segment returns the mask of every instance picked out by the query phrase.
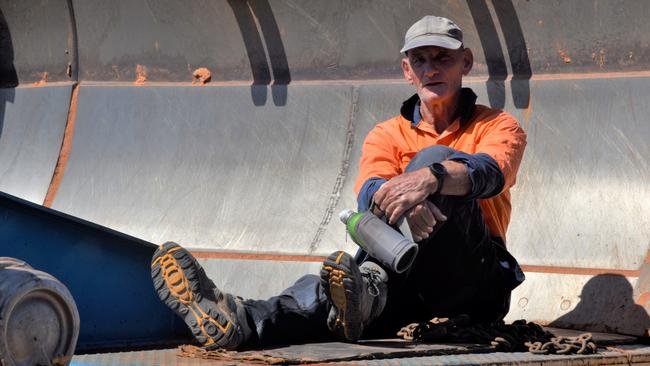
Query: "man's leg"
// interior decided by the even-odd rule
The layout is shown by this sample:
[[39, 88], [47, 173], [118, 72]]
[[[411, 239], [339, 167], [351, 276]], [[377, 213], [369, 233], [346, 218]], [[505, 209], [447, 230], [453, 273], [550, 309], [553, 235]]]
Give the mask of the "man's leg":
[[244, 307], [240, 299], [226, 293], [221, 292], [206, 275], [203, 269], [192, 255], [186, 250], [175, 243], [169, 242], [160, 246], [153, 255], [151, 266], [151, 273], [155, 289], [161, 300], [179, 316], [184, 320], [197, 340], [208, 348], [223, 348], [231, 350], [239, 347], [251, 334]]
[[[491, 321], [503, 318], [508, 311], [510, 291], [524, 279], [516, 260], [507, 252], [500, 239], [490, 237], [477, 200], [465, 200], [460, 197], [438, 195], [430, 198], [448, 218], [446, 222], [437, 224], [431, 236], [419, 243], [420, 248], [418, 256], [410, 270], [401, 275], [390, 273], [387, 304], [383, 313], [369, 328], [370, 336], [393, 336], [399, 328], [413, 322], [425, 321], [435, 316], [441, 317], [468, 314], [475, 321]], [[455, 151], [449, 147], [436, 145], [422, 150], [413, 159], [406, 170], [413, 171], [444, 160]]]
[[344, 341], [356, 341], [361, 337], [366, 326], [382, 312], [386, 301], [386, 289], [387, 275], [385, 270], [375, 263], [368, 261], [359, 266], [353, 257], [344, 251], [338, 251], [329, 256], [324, 262], [321, 272], [321, 286], [325, 292], [331, 306], [328, 316], [327, 323], [328, 328], [340, 339]]
[[320, 278], [315, 275], [305, 275], [299, 279], [290, 287], [285, 290], [278, 296], [272, 297], [267, 300], [245, 300], [244, 304], [251, 323], [255, 330], [252, 337], [248, 340], [247, 345], [262, 345], [298, 343], [331, 340], [333, 336], [326, 326], [326, 320], [329, 308], [327, 298], [320, 283]]
[[321, 286], [319, 277], [314, 275], [304, 276], [278, 296], [265, 300], [244, 300], [221, 291], [215, 285], [206, 275], [202, 267], [188, 251], [176, 244], [169, 242], [159, 247], [152, 259], [152, 277], [156, 291], [163, 302], [173, 310], [184, 320], [197, 340], [208, 348], [223, 348], [231, 350], [264, 345], [331, 339], [331, 334], [326, 325], [328, 310], [328, 301]]

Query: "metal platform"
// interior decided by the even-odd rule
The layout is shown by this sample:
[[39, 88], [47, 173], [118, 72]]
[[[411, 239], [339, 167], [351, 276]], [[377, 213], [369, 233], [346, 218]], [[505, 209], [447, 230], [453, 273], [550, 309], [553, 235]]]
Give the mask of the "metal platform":
[[[183, 356], [179, 348], [173, 349], [81, 355], [75, 356], [71, 365], [154, 365], [158, 366], [185, 365], [278, 364], [329, 364], [382, 365], [537, 365], [595, 365], [644, 364], [650, 362], [650, 347], [634, 343], [636, 338], [602, 333], [594, 333], [594, 339], [599, 345], [599, 353], [591, 355], [540, 355], [522, 352], [494, 352], [490, 346], [465, 344], [423, 344], [394, 339], [362, 341], [356, 344], [333, 342], [308, 344], [241, 352], [227, 352], [218, 358], [194, 358]], [[575, 331], [552, 328], [556, 335], [575, 336]]]
[[[245, 297], [264, 298], [275, 294], [306, 272], [316, 272], [323, 257], [336, 249], [355, 250], [334, 214], [356, 205], [352, 190], [363, 138], [375, 124], [396, 114], [402, 101], [414, 92], [401, 78], [398, 49], [408, 26], [427, 12], [450, 17], [464, 29], [466, 45], [474, 50], [475, 66], [465, 83], [477, 91], [479, 102], [514, 114], [528, 134], [528, 146], [513, 193], [513, 215], [506, 244], [525, 269], [528, 280], [513, 293], [510, 318], [642, 335], [650, 328], [649, 181], [650, 132], [648, 95], [650, 91], [650, 12], [645, 0], [583, 0], [550, 3], [519, 0], [415, 0], [407, 3], [382, 0], [367, 2], [299, 0], [200, 0], [189, 2], [138, 0], [0, 0], [0, 190], [40, 205], [47, 201], [59, 212], [35, 209], [37, 219], [66, 218], [42, 225], [2, 226], [11, 236], [0, 237], [4, 255], [18, 255], [77, 283], [71, 286], [82, 297], [84, 289], [78, 270], [66, 260], [89, 255], [85, 271], [122, 260], [134, 266], [121, 273], [136, 279], [128, 291], [150, 290], [144, 267], [155, 243], [173, 239], [192, 249], [219, 287]], [[98, 295], [82, 312], [82, 334], [88, 342], [117, 339], [111, 334], [112, 318], [92, 318], [108, 298]], [[146, 319], [148, 302], [123, 302], [116, 317], [131, 316], [130, 325]], [[191, 85], [193, 69], [210, 68], [213, 80], [205, 86]], [[149, 338], [173, 336], [169, 322], [150, 328]], [[103, 279], [118, 293], [120, 283], [108, 276]], [[89, 226], [104, 233], [97, 239]]]

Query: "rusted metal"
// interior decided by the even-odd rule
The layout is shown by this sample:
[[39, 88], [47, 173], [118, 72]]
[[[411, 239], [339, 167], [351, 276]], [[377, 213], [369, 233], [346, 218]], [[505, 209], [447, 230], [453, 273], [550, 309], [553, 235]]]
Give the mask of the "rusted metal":
[[78, 102], [79, 86], [78, 84], [73, 84], [72, 89], [65, 130], [64, 131], [63, 138], [57, 161], [47, 192], [43, 201], [43, 206], [47, 207], [51, 207], [55, 198], [66, 168], [74, 135]]
[[225, 351], [221, 350], [209, 351], [199, 347], [187, 345], [180, 347], [179, 355], [183, 357], [222, 361], [253, 363], [259, 362], [267, 364], [310, 364], [375, 359], [385, 359], [411, 357], [419, 357], [448, 354], [477, 353], [485, 353], [493, 348], [489, 346], [474, 344], [431, 344], [417, 343], [396, 339], [363, 340], [356, 343], [342, 343], [338, 342], [318, 343], [313, 343], [301, 345], [292, 345], [278, 348], [246, 351]]

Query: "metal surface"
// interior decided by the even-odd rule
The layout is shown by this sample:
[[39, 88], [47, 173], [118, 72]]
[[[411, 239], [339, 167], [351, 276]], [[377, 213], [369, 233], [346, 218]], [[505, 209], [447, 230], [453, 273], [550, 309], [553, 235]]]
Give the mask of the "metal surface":
[[[49, 81], [80, 80], [78, 105], [69, 158], [59, 189], [53, 189], [54, 208], [149, 241], [175, 240], [194, 249], [325, 256], [335, 249], [356, 250], [333, 214], [357, 206], [352, 191], [362, 140], [374, 124], [394, 115], [413, 89], [401, 81], [398, 50], [407, 27], [426, 12], [451, 17], [465, 30], [465, 43], [475, 54], [474, 78], [466, 83], [477, 91], [480, 103], [506, 109], [517, 117], [528, 134], [528, 146], [513, 195], [513, 214], [508, 236], [508, 248], [532, 272], [513, 296], [512, 316], [576, 326], [599, 327], [638, 334], [645, 331], [647, 315], [633, 306], [634, 300], [650, 308], [648, 270], [640, 271], [648, 250], [650, 211], [649, 178], [650, 126], [645, 121], [650, 80], [650, 26], [646, 1], [586, 0], [548, 2], [465, 0], [392, 2], [221, 0], [184, 3], [163, 0], [5, 1], [0, 1], [0, 85], [22, 87], [0, 90], [0, 189], [38, 203], [42, 202], [54, 169], [70, 102], [70, 86], [24, 88], [24, 84], [39, 81], [47, 70]], [[226, 290], [252, 297], [271, 297], [306, 271], [317, 272], [318, 261], [249, 260], [242, 252], [224, 259], [204, 259], [209, 274]], [[189, 87], [194, 68], [210, 68], [213, 84]], [[110, 329], [99, 329], [94, 340], [111, 339]], [[125, 244], [119, 258], [142, 249]], [[117, 307], [116, 318], [130, 314], [130, 307]], [[27, 236], [35, 234], [32, 227], [21, 225]], [[81, 250], [79, 259], [95, 255]], [[139, 76], [145, 86], [131, 84]], [[84, 240], [95, 240], [90, 231]]]
[[[326, 255], [342, 247], [353, 253], [352, 241], [345, 242], [344, 226], [330, 217], [338, 210], [356, 205], [351, 191], [361, 144], [367, 132], [375, 123], [391, 116], [410, 92], [410, 86], [387, 83], [370, 85], [297, 85], [288, 87], [289, 103], [282, 107], [252, 107], [245, 87], [148, 87], [144, 88], [81, 86], [76, 136], [67, 171], [53, 207], [153, 242], [174, 240], [193, 248], [242, 250]], [[510, 87], [504, 89], [506, 107], [518, 117], [530, 136], [518, 183], [513, 192], [513, 215], [508, 238], [509, 248], [522, 263], [546, 266], [636, 270], [644, 262], [650, 230], [650, 201], [644, 179], [650, 171], [642, 156], [650, 156], [650, 146], [646, 143], [650, 128], [642, 120], [647, 78], [624, 78], [563, 80], [533, 80], [529, 110], [516, 110]], [[550, 322], [567, 312], [542, 297], [525, 317]], [[555, 296], [574, 298], [588, 280], [565, 276], [564, 287], [550, 287]], [[224, 284], [236, 294], [240, 285], [245, 295], [264, 298], [276, 294], [274, 286], [256, 285], [260, 292], [248, 292], [247, 278]], [[602, 320], [614, 329], [630, 331], [634, 321], [613, 317]], [[479, 93], [479, 102], [488, 103], [489, 88], [481, 82], [468, 82]], [[298, 272], [276, 269], [281, 274], [275, 283], [289, 283], [298, 277]], [[257, 265], [243, 262], [239, 268], [249, 272]], [[636, 334], [644, 333], [643, 322], [637, 322]], [[223, 271], [215, 270], [215, 278], [223, 278]], [[608, 183], [603, 182], [602, 172], [608, 172]], [[618, 245], [624, 237], [624, 250]]]
[[140, 88], [85, 86], [80, 87], [75, 136], [65, 176], [52, 207], [56, 209], [156, 243], [173, 240], [195, 248], [212, 248], [299, 252], [332, 251], [337, 247], [327, 243], [322, 248], [318, 236], [318, 225], [333, 208], [340, 190], [337, 186], [342, 169], [341, 157], [346, 154], [352, 88], [348, 86], [296, 86], [289, 90], [290, 102], [284, 108], [269, 106], [255, 108], [248, 98], [248, 87], [144, 87]]
[[475, 352], [480, 353], [490, 351], [490, 346], [475, 344], [434, 344], [416, 343], [399, 339], [379, 339], [377, 340], [365, 340], [354, 343], [330, 342], [302, 344], [266, 349], [234, 352], [206, 351], [197, 347], [187, 346], [182, 346], [180, 354], [186, 357], [195, 357], [236, 362], [260, 362], [270, 364], [289, 364], [322, 363], [370, 359], [380, 359], [404, 357], [414, 357], [426, 355], [458, 354]]
[[[599, 365], [648, 365], [650, 361], [650, 348], [642, 345], [619, 346], [608, 350], [603, 349], [598, 355], [537, 355], [529, 353], [500, 353], [460, 354], [369, 360], [326, 363], [330, 365], [426, 365], [544, 365], [561, 366], [578, 365], [582, 366]], [[154, 365], [158, 366], [187, 365], [215, 366], [220, 365], [234, 365], [233, 361], [220, 361], [181, 357], [177, 356], [179, 350], [173, 349], [167, 350], [74, 356], [71, 366], [99, 365], [98, 366]], [[261, 364], [258, 362], [242, 362], [235, 364]]]
[[650, 78], [614, 78], [608, 79], [532, 81], [531, 111], [528, 119], [523, 112], [520, 119], [528, 134], [528, 145], [516, 188], [513, 192], [513, 220], [509, 230], [508, 243], [514, 255], [523, 263], [545, 265], [628, 269], [639, 269], [648, 250], [650, 232], [650, 196], [648, 188], [650, 145], [650, 126], [644, 117], [650, 111], [644, 97], [650, 90]]
[[155, 246], [96, 225], [27, 202], [0, 192], [0, 251], [3, 255], [21, 259], [59, 279], [70, 291], [77, 305], [81, 322], [77, 351], [111, 347], [152, 344], [163, 344], [187, 338], [187, 331], [174, 314], [160, 302], [151, 284], [149, 265]]
[[[566, 2], [551, 2], [463, 0], [416, 0], [404, 5], [388, 0], [369, 2], [294, 0], [279, 1], [205, 0], [182, 4], [173, 1], [123, 0], [119, 1], [73, 0], [78, 25], [81, 78], [85, 80], [134, 81], [136, 64], [147, 66], [149, 81], [190, 81], [192, 70], [203, 66], [213, 71], [213, 80], [255, 80], [256, 84], [266, 85], [275, 79], [281, 86], [292, 80], [400, 77], [398, 52], [406, 28], [426, 12], [454, 18], [464, 31], [466, 43], [476, 50], [477, 73], [494, 75], [494, 81], [501, 81], [509, 72], [525, 80], [533, 73], [551, 73], [645, 69], [650, 63], [650, 53], [641, 46], [649, 42], [650, 26], [646, 20], [647, 8], [643, 0], [621, 2], [589, 0]], [[500, 35], [506, 44], [500, 45]]]
[[47, 192], [58, 157], [66, 123], [71, 90], [71, 85], [59, 85], [43, 87], [21, 87], [9, 89], [0, 89], [0, 190], [30, 201], [41, 204]]
[[7, 28], [0, 27], [0, 38], [4, 41], [1, 45], [3, 54], [2, 58], [8, 72], [1, 74], [11, 79], [2, 79], [0, 86], [12, 85], [11, 78], [22, 84], [43, 81], [53, 82], [73, 80], [67, 66], [73, 61], [74, 51], [69, 43], [71, 18], [66, 0], [23, 0], [19, 1], [4, 0], [0, 2], [0, 24], [7, 23]]

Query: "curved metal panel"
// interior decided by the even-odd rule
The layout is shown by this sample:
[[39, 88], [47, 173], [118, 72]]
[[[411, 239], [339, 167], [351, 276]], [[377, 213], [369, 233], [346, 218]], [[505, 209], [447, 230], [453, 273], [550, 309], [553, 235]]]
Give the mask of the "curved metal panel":
[[67, 85], [42, 87], [20, 87], [12, 89], [0, 89], [0, 190], [38, 204], [42, 203], [48, 189], [57, 162], [66, 124], [68, 109], [72, 86]]
[[190, 81], [192, 69], [206, 67], [212, 70], [214, 80], [253, 80], [258, 84], [267, 84], [272, 80], [284, 85], [291, 80], [320, 79], [365, 79], [400, 77], [398, 52], [407, 27], [424, 14], [435, 14], [453, 18], [464, 30], [466, 44], [475, 51], [477, 73], [503, 80], [508, 73], [526, 81], [534, 73], [557, 73], [631, 70], [646, 69], [650, 63], [650, 53], [640, 46], [649, 43], [650, 26], [646, 20], [646, 3], [641, 0], [627, 2], [586, 0], [568, 2], [490, 1], [482, 0], [410, 1], [407, 5], [388, 0], [370, 2], [330, 1], [206, 0], [183, 3], [172, 1], [126, 0], [115, 1], [86, 0], [73, 2], [78, 21], [82, 80], [134, 81], [137, 64], [147, 66], [149, 79], [155, 81]]
[[[69, 70], [68, 66], [74, 51], [68, 43], [70, 21], [70, 14], [66, 0], [25, 0], [17, 1], [1, 0], [0, 5], [0, 24], [5, 23], [7, 28], [0, 26], [3, 52], [0, 57], [4, 62], [6, 57], [13, 56], [13, 62], [17, 76], [17, 80], [21, 83], [28, 83], [40, 81], [71, 81], [72, 70]], [[7, 52], [11, 52], [10, 56]]]
[[290, 252], [318, 251], [322, 248], [310, 246], [316, 230], [330, 204], [345, 149], [352, 88], [348, 86], [327, 86], [307, 85], [290, 87], [287, 106], [254, 106], [247, 87], [106, 87], [81, 85], [75, 135], [66, 172], [52, 207], [65, 212], [153, 242], [172, 240], [197, 248], [241, 249]]
[[528, 133], [528, 145], [520, 171], [519, 180], [513, 193], [513, 214], [507, 242], [514, 255], [523, 263], [545, 265], [629, 269], [639, 269], [646, 255], [650, 241], [650, 194], [648, 182], [650, 166], [646, 159], [650, 154], [650, 126], [644, 117], [650, 112], [645, 96], [650, 92], [650, 78], [601, 79], [533, 81], [532, 86], [531, 112], [519, 118]]

